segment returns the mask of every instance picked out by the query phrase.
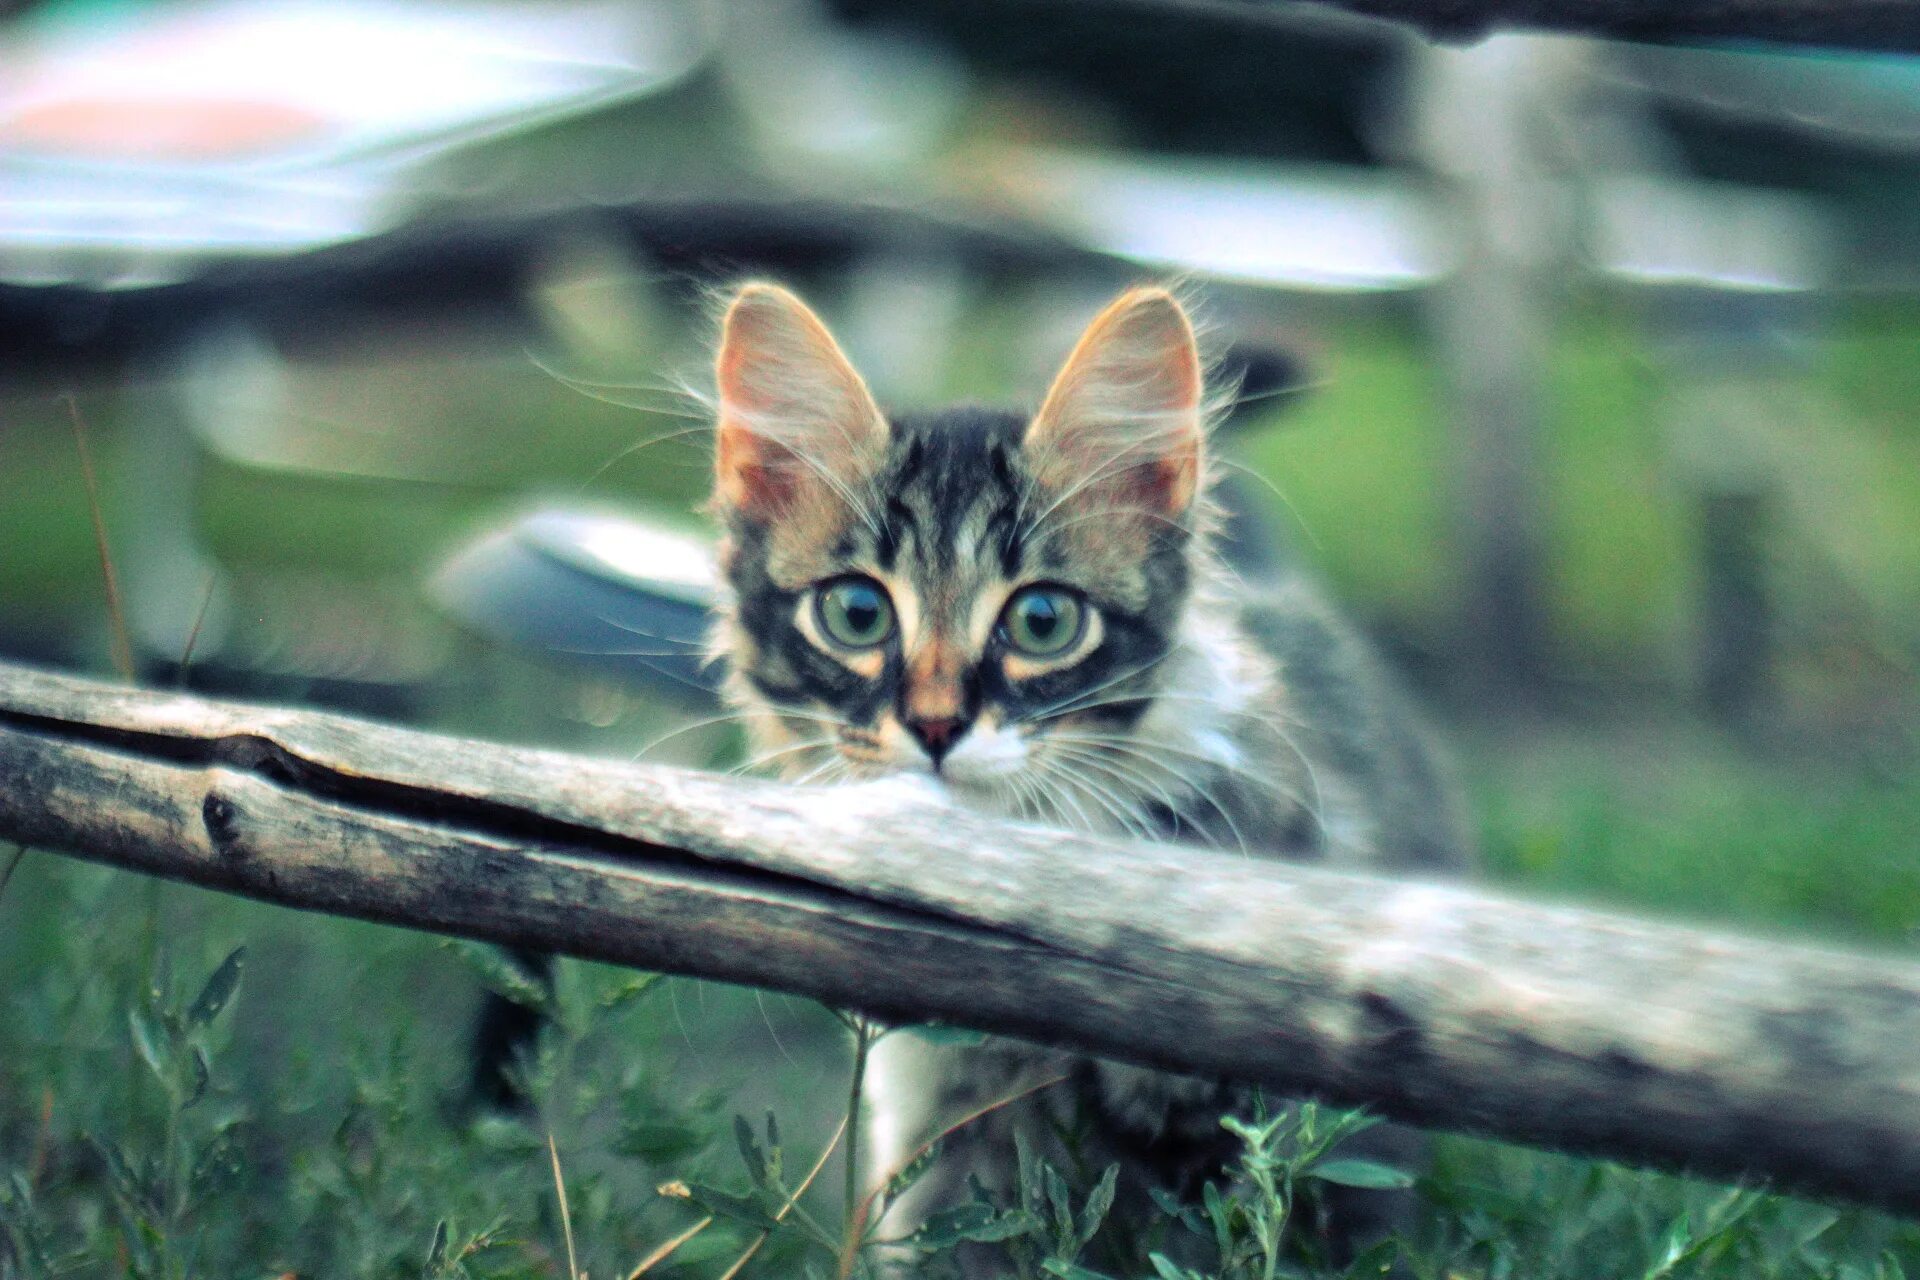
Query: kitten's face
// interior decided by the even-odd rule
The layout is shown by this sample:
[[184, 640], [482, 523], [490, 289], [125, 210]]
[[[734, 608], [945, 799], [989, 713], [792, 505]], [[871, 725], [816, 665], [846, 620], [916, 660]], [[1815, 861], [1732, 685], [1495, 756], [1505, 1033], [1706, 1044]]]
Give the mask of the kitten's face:
[[1037, 810], [1050, 773], [1098, 759], [1124, 770], [1125, 738], [1149, 706], [1184, 607], [1194, 552], [1193, 507], [1201, 468], [1200, 371], [1187, 318], [1164, 291], [1135, 290], [1094, 321], [1035, 418], [970, 409], [886, 419], [818, 320], [787, 292], [754, 284], [741, 292], [728, 315], [718, 362], [721, 409], [715, 504], [726, 525], [725, 569], [734, 597], [718, 632], [735, 700], [747, 711], [761, 756], [793, 777], [833, 778], [909, 770], [928, 772], [1013, 810]]

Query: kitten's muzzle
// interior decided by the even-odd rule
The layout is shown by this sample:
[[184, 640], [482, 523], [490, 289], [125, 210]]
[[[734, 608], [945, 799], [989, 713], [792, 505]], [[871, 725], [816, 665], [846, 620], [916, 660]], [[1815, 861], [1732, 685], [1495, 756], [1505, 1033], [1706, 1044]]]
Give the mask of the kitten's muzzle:
[[910, 717], [905, 718], [905, 725], [925, 750], [937, 769], [942, 760], [968, 729], [971, 722], [957, 717]]

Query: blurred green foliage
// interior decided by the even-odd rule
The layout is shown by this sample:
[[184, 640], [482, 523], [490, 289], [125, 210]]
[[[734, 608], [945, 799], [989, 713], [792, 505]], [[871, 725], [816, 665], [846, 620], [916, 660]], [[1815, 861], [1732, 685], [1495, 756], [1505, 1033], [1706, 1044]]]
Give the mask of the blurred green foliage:
[[[527, 356], [484, 357], [421, 368], [360, 409], [432, 415], [447, 480], [360, 479], [263, 469], [207, 458], [195, 487], [193, 519], [209, 549], [226, 564], [417, 576], [455, 541], [529, 492], [646, 510], [657, 518], [688, 523], [705, 487], [705, 447], [685, 431], [697, 406], [659, 382], [604, 392], [611, 404], [554, 380]], [[1683, 680], [1696, 578], [1687, 473], [1670, 406], [1674, 361], [1647, 350], [1643, 323], [1623, 306], [1589, 299], [1573, 307], [1555, 339], [1540, 460], [1546, 558], [1543, 583], [1557, 655], [1565, 668], [1668, 684]], [[1445, 645], [1460, 573], [1448, 500], [1453, 478], [1438, 377], [1408, 316], [1352, 310], [1321, 323], [1312, 391], [1249, 429], [1236, 454], [1284, 495], [1283, 524], [1344, 600], [1437, 648]], [[1837, 595], [1906, 642], [1920, 630], [1920, 437], [1911, 422], [1920, 308], [1897, 302], [1844, 301], [1771, 401], [1779, 421], [1758, 427], [1786, 509], [1774, 554], [1782, 591]], [[17, 622], [39, 616], [69, 630], [100, 618], [97, 564], [63, 402], [49, 398], [10, 402], [0, 440], [0, 540], [19, 550], [0, 558], [0, 607]], [[143, 480], [135, 453], [114, 445], [146, 427], [163, 387], [80, 400], [99, 455], [110, 515]], [[999, 329], [1015, 325], [1002, 302], [984, 300], [980, 322], [963, 326], [948, 378], [955, 397], [1015, 384]], [[698, 357], [683, 334], [657, 367], [698, 368]], [[352, 368], [317, 385], [343, 407], [357, 403], [335, 387], [367, 376]], [[436, 392], [424, 408], [414, 387], [437, 381], [472, 384], [465, 393]], [[403, 416], [387, 427], [417, 431]]]
[[[1689, 512], [1672, 423], [1662, 399], [1675, 375], [1649, 352], [1630, 313], [1596, 305], [1577, 312], [1555, 335], [1540, 460], [1547, 554], [1546, 587], [1556, 644], [1572, 665], [1669, 674], [1692, 620], [1688, 612], [1694, 580]], [[1410, 620], [1424, 635], [1443, 635], [1458, 572], [1446, 499], [1452, 480], [1442, 414], [1444, 387], [1405, 327], [1363, 320], [1330, 335], [1314, 390], [1297, 409], [1248, 449], [1248, 462], [1279, 486], [1295, 515], [1304, 550], [1347, 597], [1378, 615]], [[1850, 302], [1839, 306], [1830, 330], [1803, 353], [1794, 395], [1781, 399], [1775, 432], [1789, 436], [1794, 452], [1782, 464], [1791, 473], [1825, 462], [1846, 476], [1796, 508], [1786, 538], [1809, 545], [1803, 555], [1837, 561], [1912, 632], [1920, 603], [1920, 432], [1914, 429], [1912, 351], [1920, 341], [1920, 312], [1907, 304]]]

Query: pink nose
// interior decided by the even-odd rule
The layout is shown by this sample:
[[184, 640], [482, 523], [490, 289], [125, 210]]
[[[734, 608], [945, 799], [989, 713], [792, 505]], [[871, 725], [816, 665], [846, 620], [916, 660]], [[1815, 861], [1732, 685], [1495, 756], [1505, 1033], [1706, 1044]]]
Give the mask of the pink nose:
[[937, 717], [933, 718], [909, 718], [906, 725], [919, 741], [936, 764], [940, 761], [959, 737], [964, 733], [966, 726], [960, 719], [952, 717]]

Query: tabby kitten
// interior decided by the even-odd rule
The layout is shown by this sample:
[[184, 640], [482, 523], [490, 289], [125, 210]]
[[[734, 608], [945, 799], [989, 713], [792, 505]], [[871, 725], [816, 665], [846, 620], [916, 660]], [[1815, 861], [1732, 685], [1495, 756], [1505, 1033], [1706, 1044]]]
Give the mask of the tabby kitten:
[[[1001, 815], [1087, 831], [1185, 841], [1352, 868], [1448, 871], [1465, 860], [1450, 801], [1412, 719], [1364, 651], [1298, 580], [1242, 582], [1210, 555], [1204, 371], [1190, 320], [1172, 294], [1154, 287], [1130, 290], [1092, 321], [1034, 415], [969, 408], [886, 415], [821, 322], [787, 290], [752, 282], [731, 301], [718, 350], [715, 511], [724, 526], [723, 566], [730, 597], [718, 615], [714, 649], [728, 663], [727, 696], [747, 722], [757, 761], [796, 781], [830, 782], [909, 772], [938, 778], [957, 802]], [[902, 1224], [964, 1194], [969, 1173], [1004, 1187], [1017, 1129], [1044, 1155], [1097, 1169], [1116, 1159], [1137, 1208], [1151, 1184], [1189, 1191], [1228, 1155], [1217, 1118], [1241, 1099], [1223, 1086], [996, 1041], [963, 1049], [895, 1035], [882, 1041], [872, 1070], [871, 1173], [884, 1177], [926, 1136], [972, 1110], [1063, 1070], [1070, 1078], [965, 1128], [898, 1211]]]

